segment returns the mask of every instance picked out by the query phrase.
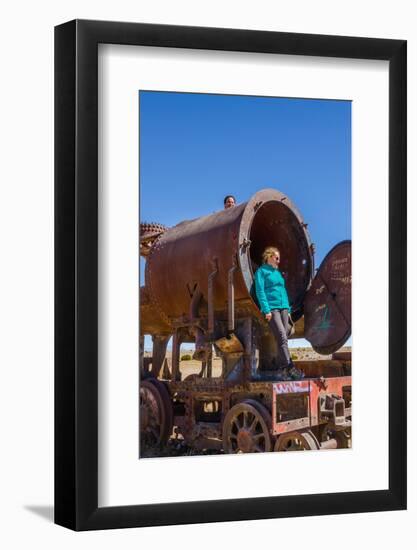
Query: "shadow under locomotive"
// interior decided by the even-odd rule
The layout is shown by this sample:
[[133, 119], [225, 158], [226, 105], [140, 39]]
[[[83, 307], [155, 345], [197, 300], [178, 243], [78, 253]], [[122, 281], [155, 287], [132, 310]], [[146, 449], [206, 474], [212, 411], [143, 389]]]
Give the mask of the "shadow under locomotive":
[[[142, 224], [140, 237], [141, 255], [146, 258], [145, 285], [140, 290], [140, 447], [154, 450], [154, 457], [171, 438], [177, 438], [194, 451], [219, 450], [228, 453], [239, 453], [347, 447], [351, 446], [351, 353], [337, 352], [351, 335], [351, 242], [343, 240], [329, 252], [316, 273], [314, 267], [314, 248], [302, 217], [288, 197], [273, 189], [258, 191], [247, 203], [168, 228], [155, 224]], [[292, 308], [291, 338], [306, 338], [317, 353], [333, 357], [314, 361], [296, 361], [297, 366], [305, 372], [305, 379], [297, 381], [282, 381], [277, 378], [276, 342], [254, 299], [253, 274], [261, 264], [262, 251], [268, 246], [275, 246], [281, 251], [281, 267]], [[194, 358], [202, 364], [199, 373], [183, 377], [180, 368], [180, 344], [195, 343]], [[152, 335], [153, 347], [152, 357], [144, 358], [143, 341], [146, 334]], [[213, 377], [213, 354], [222, 359], [221, 375]], [[166, 350], [172, 337], [171, 366], [167, 365]]]

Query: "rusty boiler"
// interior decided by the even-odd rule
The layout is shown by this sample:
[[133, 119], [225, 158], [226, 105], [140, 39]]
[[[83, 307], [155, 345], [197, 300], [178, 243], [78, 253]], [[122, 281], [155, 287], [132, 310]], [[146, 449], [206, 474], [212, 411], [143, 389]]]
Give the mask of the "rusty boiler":
[[196, 342], [195, 358], [208, 362], [213, 347], [223, 357], [225, 377], [241, 376], [248, 377], [256, 371], [274, 370], [275, 341], [255, 302], [253, 288], [253, 275], [262, 262], [262, 253], [267, 246], [276, 246], [282, 255], [280, 269], [285, 279], [294, 322], [293, 337], [306, 337], [317, 352], [326, 354], [338, 350], [350, 336], [351, 249], [349, 240], [341, 243], [329, 252], [316, 274], [314, 264], [314, 247], [300, 212], [287, 196], [274, 189], [264, 189], [254, 194], [246, 203], [199, 218], [182, 222], [169, 229], [157, 224], [148, 226], [141, 233], [141, 254], [146, 258], [145, 285], [140, 292], [140, 335], [152, 334], [154, 342], [153, 372], [156, 376], [161, 367], [168, 340], [173, 336], [173, 376], [178, 378], [179, 348], [182, 342]]

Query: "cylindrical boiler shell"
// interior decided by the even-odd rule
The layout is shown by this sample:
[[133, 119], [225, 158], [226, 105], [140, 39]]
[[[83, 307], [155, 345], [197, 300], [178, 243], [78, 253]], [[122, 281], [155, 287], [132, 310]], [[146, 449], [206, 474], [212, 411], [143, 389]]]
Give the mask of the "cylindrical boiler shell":
[[224, 311], [227, 305], [229, 271], [236, 265], [233, 275], [235, 304], [238, 312], [240, 306], [252, 308], [252, 313], [259, 313], [251, 297], [254, 271], [261, 265], [263, 251], [268, 245], [279, 248], [281, 255], [280, 269], [285, 277], [288, 294], [295, 312], [301, 311], [303, 299], [314, 272], [314, 262], [309, 235], [299, 212], [287, 197], [274, 189], [266, 189], [256, 193], [248, 202], [194, 220], [184, 221], [165, 231], [153, 246], [147, 259], [145, 276], [146, 288], [152, 305], [166, 319], [171, 321], [188, 315], [192, 295], [198, 288], [207, 302], [209, 274], [217, 271], [213, 277], [213, 305], [215, 311]]

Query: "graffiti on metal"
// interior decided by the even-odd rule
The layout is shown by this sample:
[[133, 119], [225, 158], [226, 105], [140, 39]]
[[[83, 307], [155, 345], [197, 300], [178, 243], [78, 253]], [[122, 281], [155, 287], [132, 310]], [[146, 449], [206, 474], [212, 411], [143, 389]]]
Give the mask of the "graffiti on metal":
[[[140, 456], [154, 456], [169, 447], [230, 453], [280, 451], [346, 447], [350, 441], [351, 403], [350, 378], [340, 376], [350, 372], [350, 360], [303, 361], [294, 357], [295, 364], [305, 375], [304, 379], [290, 379], [291, 374], [278, 365], [276, 341], [258, 306], [253, 284], [255, 272], [263, 262], [263, 252], [268, 245], [277, 247], [281, 254], [280, 268], [285, 277], [295, 331], [289, 337], [306, 338], [318, 352], [326, 355], [340, 349], [350, 335], [351, 283], [350, 242], [342, 242], [330, 251], [315, 275], [314, 250], [305, 222], [291, 200], [275, 189], [265, 189], [258, 192], [246, 203], [202, 217], [184, 221], [171, 228], [157, 223], [140, 223], [140, 253], [145, 261], [145, 284], [140, 289]], [[194, 353], [184, 360], [180, 347], [189, 343], [194, 346]], [[145, 335], [152, 335], [152, 356], [145, 356]], [[336, 421], [344, 436], [333, 429]]]
[[323, 313], [321, 318], [319, 324], [314, 327], [313, 326], [313, 330], [327, 330], [333, 326], [331, 322], [330, 321], [330, 317], [328, 305], [327, 304], [323, 306], [319, 306], [316, 311], [322, 309]]
[[274, 384], [274, 390], [276, 394], [296, 393], [307, 392], [309, 389], [309, 381], [293, 381], [291, 382], [281, 382]]

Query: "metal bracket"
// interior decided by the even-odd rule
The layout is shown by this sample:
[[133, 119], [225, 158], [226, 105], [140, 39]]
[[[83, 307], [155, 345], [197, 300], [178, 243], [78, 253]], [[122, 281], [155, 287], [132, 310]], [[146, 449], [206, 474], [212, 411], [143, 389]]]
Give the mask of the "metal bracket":
[[234, 287], [234, 273], [237, 269], [237, 262], [235, 256], [233, 258], [233, 263], [232, 267], [228, 270], [228, 331], [234, 331], [235, 327], [235, 320]]
[[245, 237], [240, 246], [244, 253], [249, 248], [251, 244], [251, 240]]
[[208, 279], [208, 294], [207, 298], [208, 302], [208, 333], [211, 334], [214, 332], [214, 289], [213, 291], [214, 283], [214, 279], [218, 272], [218, 262], [217, 258], [213, 258], [213, 271], [209, 274]]
[[332, 394], [320, 395], [320, 412], [321, 416], [329, 419], [333, 421], [335, 426], [346, 426], [345, 407], [345, 403], [344, 399], [336, 395]]

